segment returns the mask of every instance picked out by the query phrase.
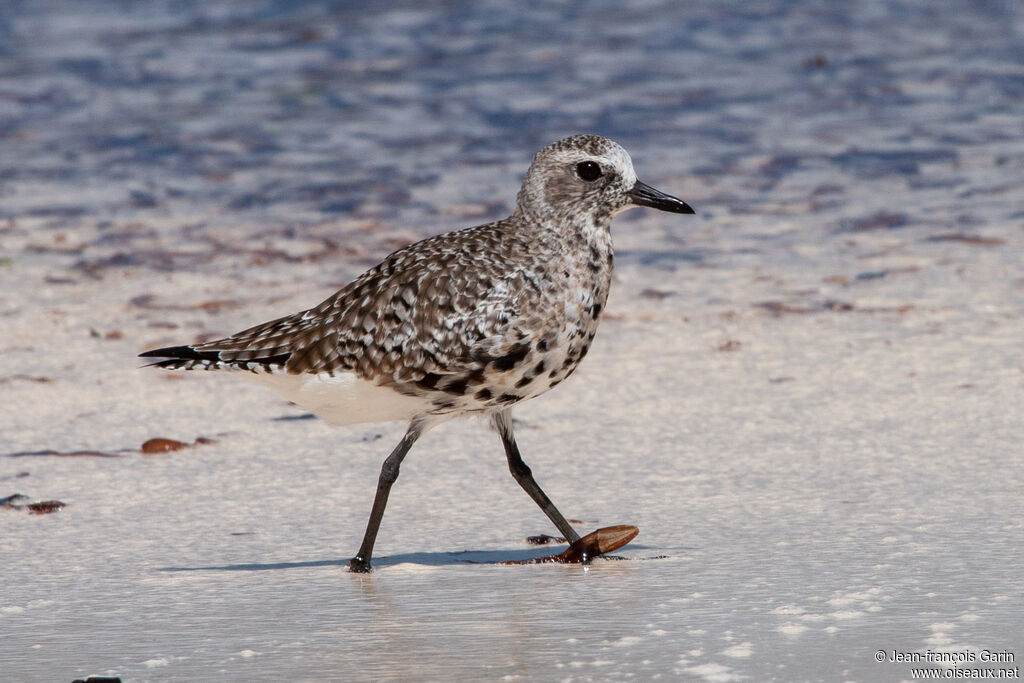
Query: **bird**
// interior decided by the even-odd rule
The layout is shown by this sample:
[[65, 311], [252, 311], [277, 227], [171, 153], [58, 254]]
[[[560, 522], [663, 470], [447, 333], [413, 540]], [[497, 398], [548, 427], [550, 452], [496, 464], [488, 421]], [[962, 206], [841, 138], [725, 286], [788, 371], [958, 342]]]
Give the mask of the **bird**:
[[433, 236], [399, 249], [315, 307], [243, 330], [223, 339], [145, 351], [140, 357], [162, 359], [145, 366], [176, 370], [212, 370], [251, 378], [335, 426], [400, 420], [408, 424], [405, 434], [384, 461], [363, 539], [348, 568], [354, 572], [370, 572], [374, 545], [390, 493], [406, 454], [423, 433], [452, 418], [476, 415], [488, 418], [500, 436], [511, 474], [571, 545], [581, 538], [537, 483], [516, 444], [511, 408], [554, 388], [573, 373], [590, 348], [605, 307], [612, 278], [614, 255], [610, 226], [614, 216], [633, 207], [649, 207], [676, 214], [694, 214], [689, 204], [638, 180], [629, 153], [616, 142], [598, 135], [580, 133], [549, 144], [535, 155], [519, 191], [514, 212], [502, 220]]

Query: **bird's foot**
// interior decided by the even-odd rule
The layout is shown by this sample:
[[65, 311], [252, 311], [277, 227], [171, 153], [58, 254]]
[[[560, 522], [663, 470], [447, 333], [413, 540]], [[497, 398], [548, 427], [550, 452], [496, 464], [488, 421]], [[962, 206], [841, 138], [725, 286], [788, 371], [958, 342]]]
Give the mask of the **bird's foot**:
[[349, 560], [349, 571], [355, 573], [369, 573], [371, 570], [370, 561], [358, 555]]

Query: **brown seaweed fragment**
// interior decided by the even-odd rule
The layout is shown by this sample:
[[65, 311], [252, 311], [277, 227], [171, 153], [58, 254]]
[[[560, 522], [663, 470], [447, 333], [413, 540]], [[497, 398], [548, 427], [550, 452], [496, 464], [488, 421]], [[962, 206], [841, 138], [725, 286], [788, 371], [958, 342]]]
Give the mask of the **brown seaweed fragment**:
[[62, 510], [66, 504], [60, 501], [54, 500], [48, 500], [29, 504], [26, 506], [30, 514], [37, 514], [35, 515], [48, 514]]
[[176, 451], [185, 448], [189, 444], [172, 439], [159, 437], [149, 439], [143, 443], [140, 449], [143, 454], [152, 454]]
[[624, 546], [639, 534], [637, 526], [627, 525], [617, 525], [599, 529], [579, 539], [560, 554], [525, 560], [512, 560], [503, 562], [499, 564], [512, 565], [553, 563], [572, 564], [587, 564], [594, 558], [614, 551]]
[[186, 443], [172, 439], [160, 437], [150, 439], [143, 443], [140, 449], [141, 453], [146, 454], [157, 454], [171, 452], [202, 445], [214, 443], [214, 440], [206, 437], [199, 437], [191, 444]]
[[64, 508], [66, 504], [60, 501], [54, 500], [31, 502], [31, 498], [22, 494], [16, 493], [0, 499], [0, 508], [20, 510], [25, 510], [32, 514], [38, 515], [51, 513], [59, 511]]

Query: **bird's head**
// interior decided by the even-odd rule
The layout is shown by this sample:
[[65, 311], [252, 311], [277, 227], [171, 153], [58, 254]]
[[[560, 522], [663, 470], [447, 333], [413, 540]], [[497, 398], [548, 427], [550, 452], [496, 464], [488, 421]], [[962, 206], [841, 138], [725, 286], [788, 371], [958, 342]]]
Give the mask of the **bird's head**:
[[646, 206], [669, 212], [691, 214], [695, 212], [687, 203], [646, 185], [637, 179], [630, 156], [623, 147], [611, 140], [597, 135], [575, 135], [555, 142], [537, 153], [528, 171], [518, 198], [518, 212], [541, 217], [555, 217], [573, 215], [588, 215], [597, 220], [607, 220], [619, 212], [639, 206]]

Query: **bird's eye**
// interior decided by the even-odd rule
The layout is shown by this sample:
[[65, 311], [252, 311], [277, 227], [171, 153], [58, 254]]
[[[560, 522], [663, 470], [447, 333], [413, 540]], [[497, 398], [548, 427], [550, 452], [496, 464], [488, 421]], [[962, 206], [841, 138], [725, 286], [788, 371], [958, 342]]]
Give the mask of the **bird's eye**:
[[602, 171], [600, 165], [593, 161], [584, 161], [577, 164], [576, 169], [577, 174], [582, 180], [590, 182], [595, 180], [602, 176]]

